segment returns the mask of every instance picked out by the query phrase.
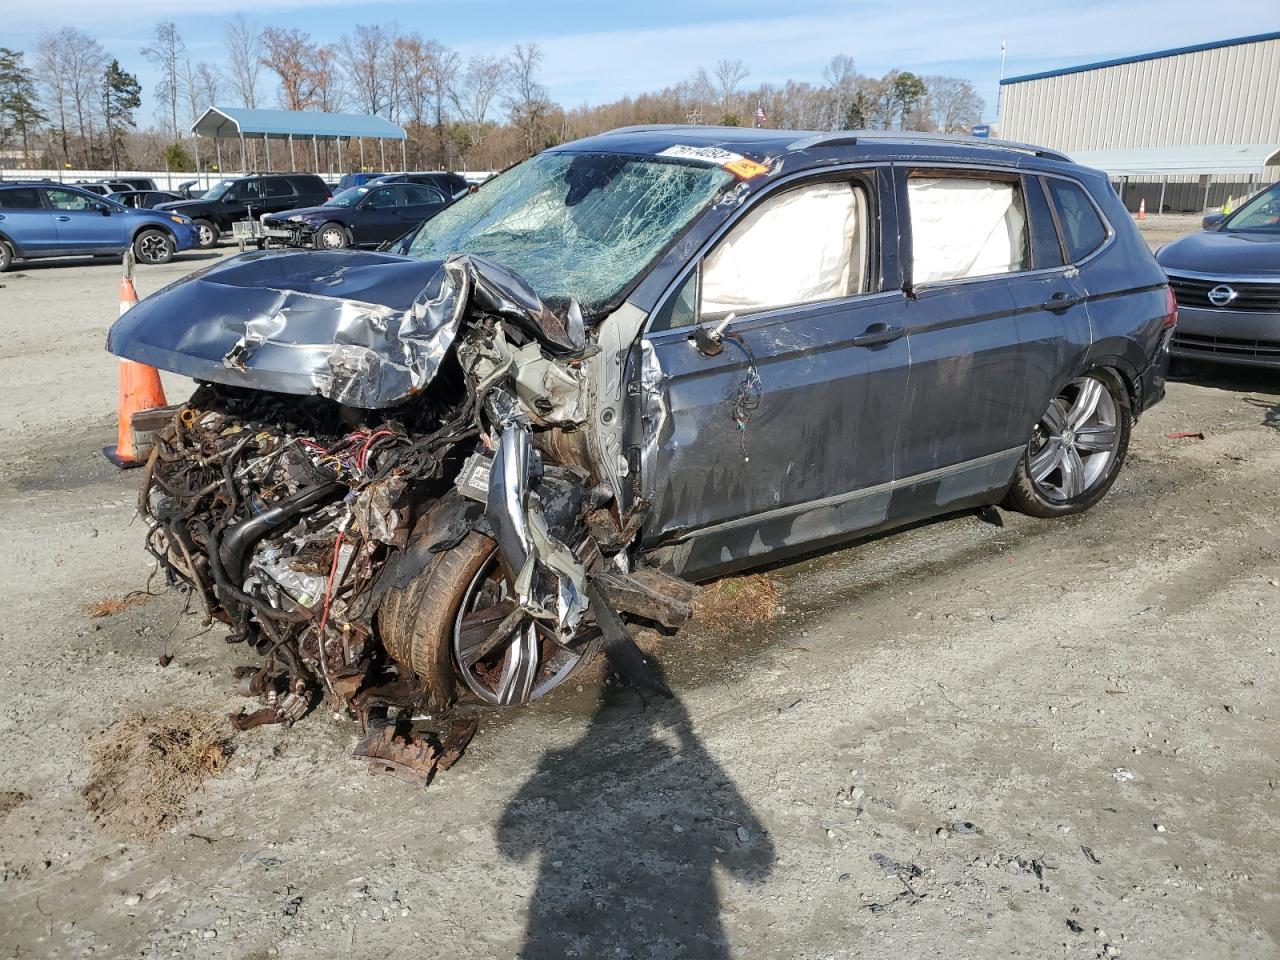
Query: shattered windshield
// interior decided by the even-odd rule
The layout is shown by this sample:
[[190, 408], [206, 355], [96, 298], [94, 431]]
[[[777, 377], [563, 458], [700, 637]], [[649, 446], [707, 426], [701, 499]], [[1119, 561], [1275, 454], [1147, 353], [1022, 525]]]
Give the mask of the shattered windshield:
[[575, 298], [587, 315], [604, 308], [734, 177], [718, 166], [609, 154], [543, 153], [523, 163], [441, 212], [423, 226], [409, 249], [410, 256], [431, 260], [462, 252], [487, 257], [523, 276], [544, 301]]

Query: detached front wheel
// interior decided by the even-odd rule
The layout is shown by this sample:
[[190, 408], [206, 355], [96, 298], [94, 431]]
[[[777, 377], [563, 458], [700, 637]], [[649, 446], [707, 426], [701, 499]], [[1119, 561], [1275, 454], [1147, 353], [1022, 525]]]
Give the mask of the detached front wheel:
[[411, 669], [425, 685], [434, 709], [441, 709], [456, 700], [460, 684], [473, 698], [491, 706], [516, 706], [540, 698], [566, 681], [593, 657], [601, 645], [598, 630], [588, 625], [569, 643], [561, 643], [550, 623], [523, 614], [514, 598], [514, 590], [501, 565], [495, 541], [473, 530], [455, 546], [434, 556], [424, 573], [402, 591], [389, 591], [380, 606], [379, 621], [384, 646], [395, 660]]
[[1034, 429], [1007, 500], [1009, 506], [1036, 517], [1048, 518], [1080, 513], [1097, 503], [1113, 485], [1126, 455], [1132, 424], [1132, 410], [1127, 388], [1118, 375], [1110, 369], [1099, 369], [1072, 380], [1053, 400]]

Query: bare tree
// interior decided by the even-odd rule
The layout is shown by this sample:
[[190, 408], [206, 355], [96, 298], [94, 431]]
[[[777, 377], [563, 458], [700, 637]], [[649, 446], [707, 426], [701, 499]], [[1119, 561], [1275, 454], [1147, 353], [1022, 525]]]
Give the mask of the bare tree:
[[933, 126], [938, 130], [945, 133], [968, 132], [981, 118], [985, 103], [968, 80], [941, 76], [924, 77], [927, 93], [924, 108]]
[[301, 110], [313, 104], [317, 93], [318, 79], [315, 69], [317, 47], [311, 42], [308, 34], [295, 28], [267, 27], [261, 34], [261, 55], [258, 61], [278, 75], [280, 82], [280, 105], [289, 110]]
[[358, 106], [365, 112], [372, 114], [384, 114], [389, 110], [395, 81], [395, 71], [390, 61], [396, 48], [396, 41], [400, 34], [398, 27], [356, 25], [353, 37], [342, 37], [338, 45], [338, 54], [351, 91]]
[[506, 101], [510, 110], [512, 122], [521, 129], [524, 136], [527, 155], [537, 152], [540, 144], [539, 130], [554, 107], [546, 90], [536, 79], [537, 68], [544, 56], [535, 42], [526, 46], [516, 45], [509, 60], [510, 91]]
[[73, 28], [64, 28], [57, 33], [57, 42], [60, 49], [60, 68], [63, 72], [64, 88], [70, 111], [75, 117], [78, 136], [79, 157], [82, 162], [89, 163], [96, 121], [101, 112], [100, 88], [108, 61], [105, 51], [97, 42], [86, 34]]
[[827, 85], [829, 98], [821, 120], [821, 126], [825, 129], [852, 128], [852, 121], [862, 120], [856, 107], [859, 90], [859, 78], [852, 58], [843, 54], [833, 56], [823, 71], [823, 78]]
[[456, 75], [450, 89], [450, 98], [460, 116], [469, 128], [471, 143], [476, 144], [483, 142], [484, 126], [489, 108], [504, 82], [508, 68], [506, 61], [497, 57], [476, 56], [469, 59], [465, 71]]
[[740, 85], [749, 75], [750, 71], [742, 61], [737, 59], [731, 60], [723, 59], [717, 62], [714, 72], [715, 80], [719, 94], [722, 109], [728, 111], [730, 107], [730, 102], [737, 93]]
[[309, 71], [314, 91], [311, 104], [323, 111], [331, 112], [341, 109], [346, 92], [341, 71], [338, 64], [338, 51], [335, 45], [316, 47], [309, 66]]
[[243, 107], [256, 108], [258, 101], [258, 92], [263, 53], [261, 35], [243, 13], [238, 13], [227, 26], [224, 36], [224, 41], [227, 51], [227, 61], [232, 89]]
[[68, 129], [68, 117], [70, 110], [70, 93], [64, 63], [64, 42], [63, 34], [69, 27], [58, 33], [43, 33], [37, 42], [36, 63], [36, 76], [44, 106], [56, 122], [64, 163], [70, 161], [70, 149]]
[[179, 136], [178, 105], [182, 92], [181, 74], [186, 57], [186, 46], [172, 21], [160, 21], [155, 27], [152, 45], [142, 49], [143, 56], [156, 66], [160, 74], [160, 78], [155, 88], [155, 95], [166, 111], [158, 114], [171, 140], [177, 140]]

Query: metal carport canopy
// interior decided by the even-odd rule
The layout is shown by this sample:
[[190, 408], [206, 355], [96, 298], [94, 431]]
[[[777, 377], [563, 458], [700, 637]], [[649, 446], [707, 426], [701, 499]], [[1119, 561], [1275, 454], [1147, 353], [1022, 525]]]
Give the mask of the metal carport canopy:
[[236, 139], [242, 136], [264, 137], [277, 139], [300, 138], [312, 139], [360, 138], [404, 141], [408, 136], [403, 128], [375, 115], [221, 107], [209, 107], [191, 128], [194, 134], [217, 139]]
[[1267, 166], [1280, 166], [1280, 144], [1225, 144], [1221, 145], [1194, 145], [1160, 146], [1072, 152], [1071, 159], [1080, 164], [1102, 170], [1112, 177], [1138, 177], [1146, 175], [1183, 176], [1226, 175], [1255, 175], [1263, 173]]

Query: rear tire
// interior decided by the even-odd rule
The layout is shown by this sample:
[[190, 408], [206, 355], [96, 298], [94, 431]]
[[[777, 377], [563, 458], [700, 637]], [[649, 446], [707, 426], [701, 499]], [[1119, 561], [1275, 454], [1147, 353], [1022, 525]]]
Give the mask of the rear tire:
[[1099, 368], [1073, 380], [1060, 391], [1034, 429], [1004, 505], [1034, 517], [1050, 518], [1081, 513], [1094, 505], [1109, 491], [1124, 462], [1133, 421], [1130, 394], [1123, 380], [1113, 369]]
[[6, 271], [11, 267], [13, 260], [13, 253], [11, 248], [6, 241], [0, 240], [0, 274]]
[[153, 229], [140, 231], [133, 243], [134, 254], [138, 261], [151, 265], [159, 265], [169, 263], [173, 258], [176, 249], [176, 245], [173, 237], [163, 230]]
[[205, 219], [197, 219], [193, 221], [197, 231], [197, 244], [200, 249], [208, 249], [214, 247], [219, 239], [219, 230], [213, 223]]
[[323, 225], [315, 234], [315, 247], [319, 250], [333, 250], [342, 249], [349, 246], [349, 240], [345, 229], [341, 224], [330, 222]]

